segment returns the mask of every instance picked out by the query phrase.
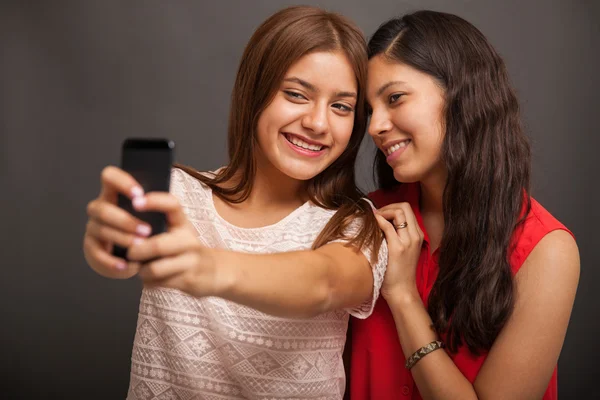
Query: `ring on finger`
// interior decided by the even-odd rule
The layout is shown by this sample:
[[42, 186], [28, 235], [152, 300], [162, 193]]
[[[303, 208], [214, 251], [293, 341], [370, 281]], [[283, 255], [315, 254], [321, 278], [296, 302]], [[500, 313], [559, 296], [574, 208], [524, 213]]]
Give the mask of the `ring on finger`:
[[405, 221], [401, 223], [400, 224], [395, 226], [396, 230], [406, 228], [408, 225], [409, 224]]

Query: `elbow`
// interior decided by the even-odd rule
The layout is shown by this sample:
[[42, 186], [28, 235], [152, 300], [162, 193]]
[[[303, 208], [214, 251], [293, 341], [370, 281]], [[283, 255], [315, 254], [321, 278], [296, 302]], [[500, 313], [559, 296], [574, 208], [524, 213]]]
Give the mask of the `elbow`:
[[328, 282], [324, 282], [318, 285], [319, 287], [315, 288], [314, 295], [314, 300], [313, 305], [310, 309], [310, 315], [307, 316], [311, 318], [335, 310], [334, 294], [334, 290], [332, 286]]
[[294, 311], [290, 310], [284, 313], [280, 316], [302, 319], [308, 319], [313, 318], [325, 313], [332, 311], [331, 302], [326, 294], [320, 293], [315, 292], [312, 297], [309, 304], [304, 303], [304, 305], [298, 308]]
[[337, 283], [335, 279], [335, 274], [331, 273], [333, 269], [331, 266], [334, 262], [329, 255], [322, 255], [323, 259], [321, 264], [326, 266], [318, 278], [311, 287], [309, 299], [310, 304], [306, 308], [306, 313], [303, 317], [312, 318], [339, 308], [336, 301]]
[[275, 310], [270, 310], [267, 312], [280, 317], [296, 319], [310, 319], [332, 310], [331, 306], [332, 302], [330, 299], [331, 297], [325, 285], [314, 285], [305, 293], [300, 295], [300, 298], [295, 299], [292, 304], [285, 306], [281, 305]]
[[335, 310], [334, 300], [334, 291], [332, 287], [325, 279], [323, 282], [318, 282], [312, 286], [307, 294], [297, 302], [298, 307], [291, 317], [300, 318], [313, 318], [325, 313]]
[[344, 309], [354, 308], [372, 299], [374, 287], [373, 282], [373, 275], [369, 268], [367, 274], [359, 273], [353, 273], [353, 269], [346, 265], [342, 265], [329, 254], [322, 254], [323, 258], [323, 265], [327, 265], [320, 278], [311, 289], [313, 300], [310, 317], [313, 317], [324, 313]]

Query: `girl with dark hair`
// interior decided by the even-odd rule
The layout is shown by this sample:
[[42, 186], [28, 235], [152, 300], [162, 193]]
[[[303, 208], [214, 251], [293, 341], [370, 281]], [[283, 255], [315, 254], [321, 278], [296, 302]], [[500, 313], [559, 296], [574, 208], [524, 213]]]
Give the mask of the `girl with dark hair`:
[[368, 131], [377, 146], [376, 173], [380, 189], [369, 195], [379, 209], [377, 217], [389, 247], [389, 261], [379, 300], [370, 319], [352, 321], [352, 362], [350, 383], [352, 400], [419, 399], [557, 399], [557, 362], [564, 340], [579, 280], [579, 253], [572, 234], [530, 196], [530, 148], [521, 126], [518, 103], [509, 81], [505, 64], [480, 31], [465, 20], [447, 13], [421, 11], [387, 22], [376, 31], [368, 44], [369, 58], [367, 97], [371, 113]]
[[[366, 42], [356, 26], [339, 15], [310, 7], [291, 7], [274, 14], [257, 29], [244, 51], [234, 87], [229, 122], [229, 165], [213, 172], [202, 173], [182, 165], [172, 171], [171, 193], [144, 193], [132, 177], [116, 167], [107, 167], [102, 174], [102, 194], [88, 205], [89, 221], [84, 241], [85, 259], [97, 273], [112, 278], [128, 278], [137, 274], [144, 283], [132, 356], [129, 399], [277, 399], [304, 398], [341, 399], [346, 385], [342, 357], [349, 314], [363, 319], [371, 313], [382, 283], [388, 252], [372, 208], [355, 186], [354, 163], [366, 124], [364, 102], [367, 68]], [[117, 192], [129, 196], [138, 210], [165, 212], [169, 222], [168, 233], [148, 237], [148, 227], [116, 206]], [[110, 254], [113, 243], [128, 248], [129, 263]]]

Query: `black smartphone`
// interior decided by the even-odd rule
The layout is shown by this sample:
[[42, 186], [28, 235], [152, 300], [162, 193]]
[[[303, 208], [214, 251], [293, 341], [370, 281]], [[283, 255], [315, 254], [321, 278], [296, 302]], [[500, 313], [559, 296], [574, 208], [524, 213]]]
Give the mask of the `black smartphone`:
[[[173, 141], [165, 139], [141, 138], [128, 138], [123, 142], [122, 149], [121, 168], [130, 174], [142, 187], [145, 193], [158, 191], [169, 192], [171, 171], [173, 162], [175, 145]], [[131, 200], [126, 196], [119, 194], [118, 199], [118, 206], [134, 216], [148, 223], [152, 229], [152, 236], [166, 231], [167, 225], [166, 217], [163, 213], [155, 212], [139, 212], [134, 209]], [[127, 249], [115, 245], [113, 249], [113, 255], [126, 259]]]

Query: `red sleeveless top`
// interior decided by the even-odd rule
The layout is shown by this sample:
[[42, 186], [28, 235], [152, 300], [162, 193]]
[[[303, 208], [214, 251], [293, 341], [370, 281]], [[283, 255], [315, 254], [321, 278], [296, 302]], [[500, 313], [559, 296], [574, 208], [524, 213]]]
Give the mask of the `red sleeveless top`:
[[[372, 315], [368, 318], [363, 320], [353, 318], [351, 326], [352, 348], [350, 380], [350, 400], [382, 400], [401, 399], [422, 400], [409, 370], [404, 367], [405, 359], [399, 340], [391, 311], [383, 298], [379, 297]], [[430, 254], [429, 241], [419, 210], [420, 183], [400, 184], [397, 188], [385, 192], [381, 190], [371, 193], [369, 196], [378, 208], [397, 202], [408, 202], [411, 206], [425, 237], [416, 273], [418, 290], [427, 308], [429, 294], [437, 277], [438, 267], [438, 250]], [[513, 236], [513, 251], [509, 258], [514, 276], [537, 243], [549, 232], [560, 229], [570, 232], [535, 200], [531, 198], [531, 210], [521, 228]], [[467, 346], [461, 346], [456, 354], [449, 354], [455, 364], [467, 379], [473, 383], [487, 355], [486, 353], [477, 356], [469, 352]], [[555, 368], [543, 400], [557, 400], [557, 369]]]

